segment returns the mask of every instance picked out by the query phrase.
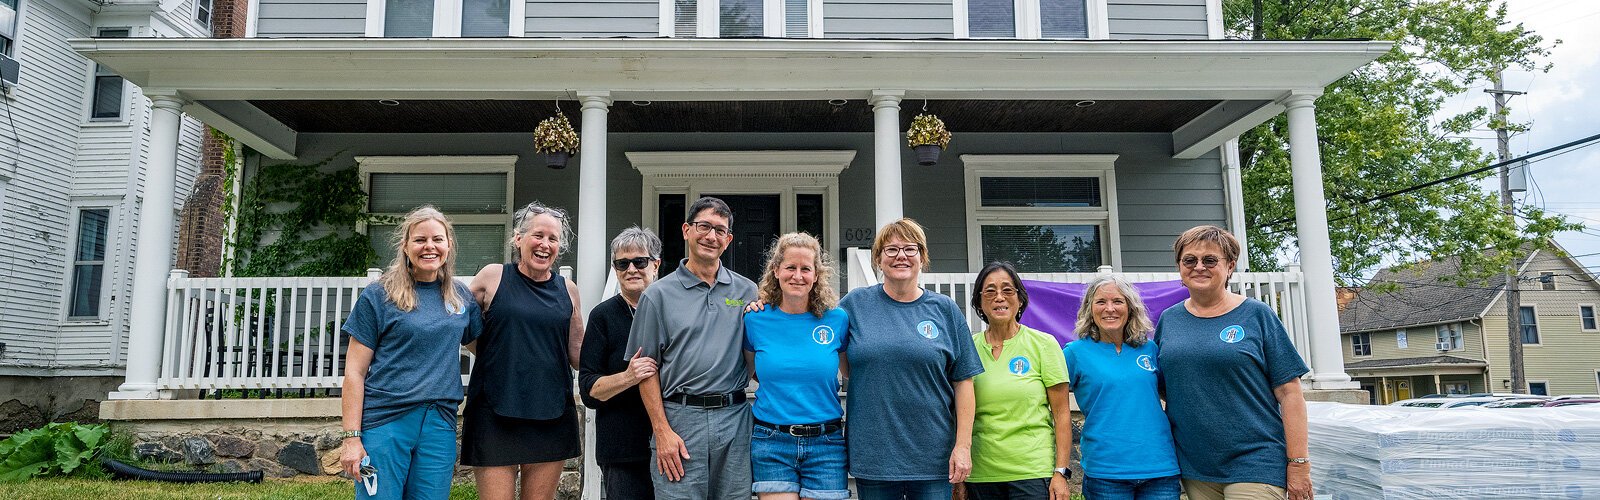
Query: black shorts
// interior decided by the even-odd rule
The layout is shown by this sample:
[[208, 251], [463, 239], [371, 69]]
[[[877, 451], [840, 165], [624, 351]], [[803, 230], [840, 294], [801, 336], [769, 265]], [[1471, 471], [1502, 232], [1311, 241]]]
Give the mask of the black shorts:
[[578, 415], [574, 404], [569, 398], [561, 416], [550, 420], [536, 420], [502, 416], [481, 404], [475, 405], [472, 399], [468, 399], [463, 418], [461, 464], [467, 466], [506, 466], [567, 460], [582, 455]]

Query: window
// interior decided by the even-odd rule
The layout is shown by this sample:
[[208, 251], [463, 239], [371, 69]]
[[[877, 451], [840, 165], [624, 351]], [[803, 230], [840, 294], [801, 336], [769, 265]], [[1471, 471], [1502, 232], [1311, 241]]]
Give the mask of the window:
[[[367, 195], [370, 214], [398, 217], [421, 205], [431, 204], [452, 219], [455, 236], [455, 268], [458, 275], [469, 275], [485, 265], [504, 261], [508, 258], [507, 247], [511, 228], [513, 172], [516, 156], [432, 156], [426, 157], [357, 157]], [[364, 228], [381, 263], [387, 263], [393, 256], [391, 237], [396, 226], [389, 224], [370, 224]]]
[[110, 208], [83, 208], [78, 210], [78, 227], [73, 248], [72, 280], [67, 304], [69, 320], [100, 320], [102, 315], [101, 300], [103, 288], [106, 248], [110, 222]]
[[1538, 280], [1543, 291], [1552, 291], [1557, 290], [1556, 283], [1555, 273], [1551, 272], [1541, 272]]
[[819, 18], [822, 7], [822, 0], [661, 0], [660, 35], [668, 37], [713, 37], [736, 38], [767, 37], [821, 37], [821, 25], [812, 21]]
[[1531, 395], [1548, 396], [1548, 381], [1541, 381], [1537, 382], [1529, 381], [1529, 394]]
[[213, 10], [214, 5], [213, 0], [196, 0], [195, 21], [209, 28], [211, 26]]
[[1522, 340], [1522, 344], [1540, 344], [1540, 339], [1538, 330], [1536, 312], [1534, 306], [1520, 306], [1520, 325]]
[[1104, 12], [1105, 0], [954, 0], [956, 38], [1076, 39], [1091, 38], [1091, 33], [1096, 32], [1094, 38], [1103, 38], [1091, 24], [1091, 18], [1097, 23], [1104, 17], [1097, 13]]
[[[120, 119], [123, 115], [125, 88], [124, 79], [103, 65], [96, 63], [94, 67], [90, 108], [90, 117], [97, 120], [114, 119]], [[102, 28], [97, 31], [98, 38], [127, 38], [130, 34], [130, 28]]]
[[368, 3], [366, 36], [395, 38], [414, 37], [502, 37], [523, 35], [526, 3], [507, 0], [376, 0]]
[[1470, 385], [1466, 382], [1445, 382], [1441, 393], [1452, 395], [1470, 394]]
[[1462, 337], [1459, 325], [1457, 324], [1436, 325], [1436, 348], [1441, 351], [1449, 351], [1461, 349]]
[[1407, 330], [1403, 329], [1396, 330], [1396, 339], [1397, 349], [1405, 349], [1408, 347]]
[[1355, 356], [1369, 356], [1372, 354], [1370, 337], [1370, 333], [1358, 333], [1351, 335], [1352, 354]]
[[14, 47], [17, 34], [19, 0], [0, 0], [0, 54], [7, 56], [14, 56]]
[[1593, 331], [1600, 330], [1597, 325], [1594, 305], [1579, 305], [1580, 321], [1580, 326], [1582, 331]]
[[1093, 272], [1103, 265], [1120, 266], [1115, 178], [1110, 173], [1117, 155], [962, 155], [966, 173], [969, 263], [970, 269], [978, 269], [985, 263], [997, 260], [1011, 261], [1022, 272]]

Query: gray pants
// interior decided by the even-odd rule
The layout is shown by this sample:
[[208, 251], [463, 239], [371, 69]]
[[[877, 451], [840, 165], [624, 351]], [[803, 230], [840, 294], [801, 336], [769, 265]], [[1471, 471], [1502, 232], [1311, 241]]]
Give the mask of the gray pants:
[[[749, 403], [745, 402], [721, 408], [705, 409], [664, 401], [664, 412], [669, 424], [684, 442], [690, 458], [683, 461], [684, 477], [679, 482], [668, 481], [659, 469], [659, 462], [651, 460], [651, 474], [657, 500], [750, 500], [753, 481], [750, 457], [750, 444], [752, 421]], [[651, 448], [654, 453], [655, 443], [652, 438]]]

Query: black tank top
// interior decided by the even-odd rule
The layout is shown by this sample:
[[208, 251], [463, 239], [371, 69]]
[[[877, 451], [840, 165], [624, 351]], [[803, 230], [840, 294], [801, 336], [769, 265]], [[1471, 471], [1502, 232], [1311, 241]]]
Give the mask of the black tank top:
[[549, 280], [540, 282], [523, 275], [514, 263], [506, 263], [503, 268], [499, 286], [489, 307], [484, 314], [485, 330], [478, 340], [476, 364], [471, 379], [469, 397], [478, 398], [497, 414], [517, 418], [547, 420], [561, 417], [572, 399], [572, 376], [567, 348], [573, 307], [564, 278], [555, 272]]

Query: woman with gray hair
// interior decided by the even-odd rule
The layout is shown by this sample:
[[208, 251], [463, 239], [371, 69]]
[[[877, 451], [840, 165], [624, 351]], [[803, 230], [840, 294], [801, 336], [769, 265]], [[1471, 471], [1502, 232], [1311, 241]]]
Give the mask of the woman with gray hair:
[[1079, 338], [1064, 348], [1070, 386], [1085, 417], [1081, 438], [1084, 495], [1090, 499], [1177, 500], [1180, 492], [1179, 471], [1171, 431], [1158, 394], [1157, 346], [1147, 337], [1154, 329], [1142, 299], [1130, 283], [1109, 274], [1090, 282], [1078, 312], [1075, 331]]
[[590, 313], [579, 361], [579, 392], [586, 407], [595, 409], [595, 448], [591, 451], [600, 467], [605, 498], [649, 500], [654, 498], [649, 462], [654, 456], [649, 447], [652, 430], [637, 384], [654, 375], [658, 368], [655, 359], [625, 350], [636, 309], [643, 292], [656, 279], [661, 259], [662, 242], [652, 231], [635, 226], [624, 230], [612, 240], [610, 248], [611, 261], [620, 293], [596, 305]]
[[572, 281], [556, 273], [556, 265], [570, 233], [565, 212], [534, 202], [519, 210], [514, 219], [513, 262], [485, 266], [474, 278], [469, 287], [484, 313], [485, 332], [475, 343], [477, 358], [464, 413], [462, 464], [474, 467], [480, 498], [509, 500], [520, 490], [521, 499], [554, 499], [564, 460], [580, 455], [578, 416], [571, 394], [572, 376], [569, 367], [576, 368], [584, 333], [578, 289]]

